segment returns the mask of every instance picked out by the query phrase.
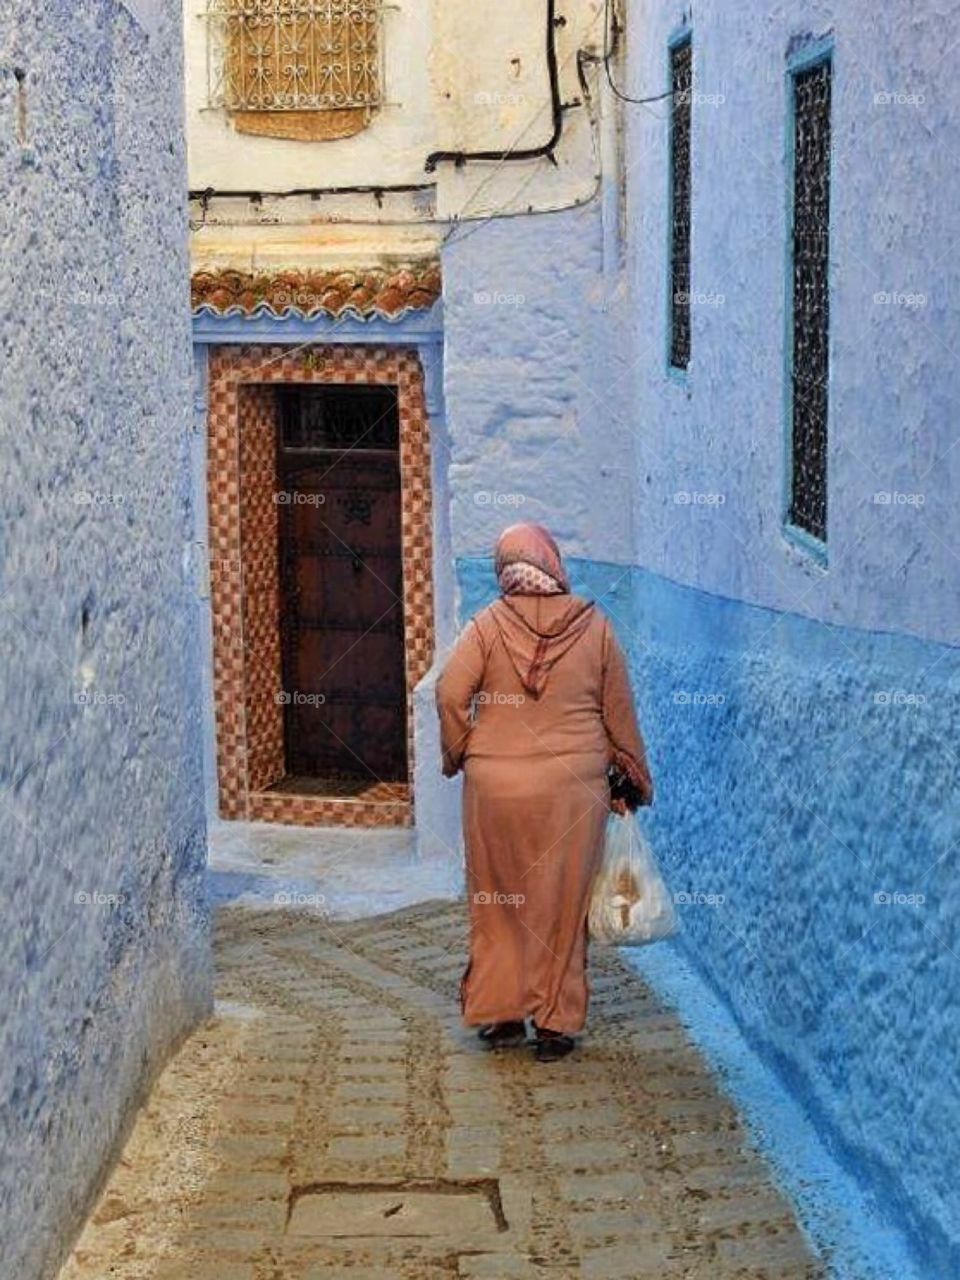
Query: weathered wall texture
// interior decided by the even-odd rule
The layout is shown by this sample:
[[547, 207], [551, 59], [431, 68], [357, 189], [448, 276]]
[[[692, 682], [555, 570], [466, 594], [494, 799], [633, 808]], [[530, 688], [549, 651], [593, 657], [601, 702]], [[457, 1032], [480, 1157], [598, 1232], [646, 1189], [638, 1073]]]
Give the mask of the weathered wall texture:
[[158, 4], [152, 35], [114, 0], [6, 4], [0, 19], [0, 246], [0, 348], [3, 360], [0, 582], [0, 973], [0, 1106], [3, 1158], [0, 1168], [0, 1275], [21, 1280], [51, 1276], [128, 1124], [133, 1106], [170, 1049], [209, 1007], [209, 979], [200, 886], [205, 846], [197, 709], [199, 667], [188, 580], [191, 522], [186, 451], [191, 423], [180, 20], [173, 3]]
[[[795, 1092], [834, 1153], [911, 1241], [923, 1275], [958, 1274], [956, 1180], [960, 1060], [956, 1045], [960, 896], [952, 873], [960, 826], [955, 790], [960, 624], [957, 596], [957, 426], [960, 366], [952, 324], [959, 279], [950, 251], [959, 92], [945, 48], [946, 13], [788, 3], [758, 19], [754, 9], [710, 2], [694, 15], [693, 360], [685, 382], [667, 376], [667, 123], [664, 103], [627, 109], [627, 300], [619, 302], [614, 185], [607, 171], [600, 210], [487, 227], [445, 252], [446, 388], [451, 435], [452, 524], [464, 618], [494, 590], [486, 552], [504, 518], [542, 518], [574, 557], [574, 578], [609, 609], [630, 652], [659, 790], [650, 828], [675, 890], [684, 894], [680, 944], [735, 1015], [749, 1042]], [[829, 563], [825, 569], [784, 539], [784, 350], [786, 54], [795, 37], [833, 33], [835, 44], [832, 266]], [[630, 69], [614, 68], [627, 90], [640, 97], [666, 90], [667, 39], [690, 15], [680, 4], [648, 1], [630, 9]], [[523, 496], [515, 506], [475, 503], [485, 492]], [[496, 308], [471, 294], [502, 291]]]
[[628, 382], [618, 308], [604, 278], [603, 227], [600, 204], [595, 201], [579, 210], [486, 224], [454, 234], [444, 252], [445, 397], [450, 433], [449, 483], [453, 550], [457, 556], [487, 554], [501, 528], [520, 519], [548, 522], [569, 553], [609, 560], [627, 560], [632, 544], [632, 412], [625, 400]]
[[[692, 363], [685, 386], [666, 377], [667, 104], [628, 110], [627, 167], [631, 225], [630, 273], [643, 328], [633, 375], [641, 427], [636, 491], [639, 561], [660, 573], [727, 596], [852, 626], [904, 631], [957, 644], [960, 639], [960, 613], [954, 606], [957, 576], [955, 496], [960, 478], [955, 406], [960, 386], [956, 323], [958, 276], [954, 255], [956, 160], [960, 139], [960, 90], [945, 40], [960, 15], [960, 4], [874, 6], [783, 0], [758, 17], [755, 8], [709, 0], [694, 13]], [[784, 311], [786, 244], [786, 56], [793, 39], [829, 33], [834, 37], [829, 492], [829, 571], [825, 573], [784, 539]], [[668, 36], [689, 14], [674, 0], [642, 0], [630, 10], [628, 89], [637, 96], [665, 91]], [[720, 506], [677, 501], [682, 494], [722, 494]]]
[[636, 684], [659, 790], [647, 827], [681, 905], [682, 946], [733, 1011], [755, 1050], [778, 1069], [841, 1161], [874, 1195], [886, 1221], [907, 1231], [927, 1276], [957, 1275], [960, 1226], [955, 1192], [960, 1114], [956, 1028], [960, 1013], [960, 899], [955, 862], [960, 830], [954, 747], [960, 728], [960, 655], [957, 650], [905, 636], [822, 626], [818, 622], [714, 597], [638, 570], [634, 576], [636, 635], [633, 650]]
[[208, 77], [208, 27], [206, 0], [183, 0], [186, 64], [187, 115], [190, 131], [190, 184], [192, 188], [291, 190], [305, 187], [381, 183], [386, 185], [422, 182], [424, 177], [423, 164], [433, 134], [431, 89], [427, 70], [431, 32], [431, 5], [395, 6], [385, 14], [383, 32], [385, 105], [375, 112], [368, 127], [349, 138], [317, 143], [254, 136], [237, 131], [224, 109], [211, 108]]
[[[960, 1228], [953, 1188], [958, 1157], [958, 893], [954, 868], [960, 817], [955, 791], [960, 618], [957, 602], [957, 403], [960, 375], [954, 316], [959, 280], [952, 254], [959, 89], [944, 42], [960, 7], [777, 4], [764, 13], [711, 0], [694, 12], [692, 362], [685, 384], [666, 375], [667, 132], [663, 105], [629, 111], [630, 270], [637, 330], [636, 560], [633, 656], [660, 789], [650, 827], [677, 890], [704, 896], [684, 908], [682, 945], [730, 1006], [753, 1046], [781, 1071], [846, 1166], [872, 1191], [889, 1221], [909, 1231], [925, 1275], [957, 1275]], [[822, 568], [784, 539], [784, 345], [786, 56], [792, 40], [832, 32], [834, 41], [829, 509], [829, 566]], [[645, 0], [630, 11], [628, 90], [640, 96], [664, 91], [667, 38], [689, 15], [680, 4]]]
[[[198, 227], [193, 246], [198, 260], [266, 269], [323, 261], [350, 265], [434, 254], [444, 227], [438, 218], [477, 219], [504, 212], [564, 208], [587, 201], [596, 190], [598, 155], [580, 74], [580, 53], [597, 54], [602, 46], [604, 0], [582, 0], [565, 6], [551, 27], [547, 0], [516, 0], [509, 10], [496, 13], [469, 0], [439, 0], [385, 5], [382, 24], [383, 100], [365, 128], [349, 137], [312, 142], [245, 134], [217, 99], [217, 67], [223, 42], [221, 29], [207, 18], [207, 0], [182, 0], [185, 27], [190, 189], [208, 195], [191, 206]], [[527, 165], [489, 163], [459, 166], [447, 160], [426, 169], [431, 153], [537, 149], [554, 140], [556, 163], [546, 157]], [[558, 99], [564, 105], [561, 136], [553, 138], [556, 122], [547, 52], [548, 34], [556, 54]]]

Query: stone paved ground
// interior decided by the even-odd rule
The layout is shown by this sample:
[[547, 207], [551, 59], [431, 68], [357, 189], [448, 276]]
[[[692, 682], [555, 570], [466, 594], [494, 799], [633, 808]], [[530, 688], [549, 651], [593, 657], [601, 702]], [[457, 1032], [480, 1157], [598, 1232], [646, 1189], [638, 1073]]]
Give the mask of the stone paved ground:
[[464, 911], [455, 903], [431, 903], [373, 919], [335, 924], [307, 912], [227, 908], [218, 919], [219, 999], [217, 1019], [191, 1039], [164, 1073], [61, 1280], [465, 1280], [656, 1278], [669, 1280], [811, 1280], [822, 1275], [761, 1161], [747, 1148], [743, 1129], [676, 1021], [613, 953], [594, 950], [591, 1031], [574, 1057], [550, 1066], [535, 1063], [526, 1050], [485, 1053], [459, 1022], [456, 993], [465, 941]]

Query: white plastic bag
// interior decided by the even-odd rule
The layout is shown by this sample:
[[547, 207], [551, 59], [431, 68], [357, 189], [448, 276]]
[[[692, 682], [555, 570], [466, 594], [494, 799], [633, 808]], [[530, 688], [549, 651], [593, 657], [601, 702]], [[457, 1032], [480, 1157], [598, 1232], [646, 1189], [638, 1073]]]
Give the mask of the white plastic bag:
[[677, 923], [674, 905], [648, 843], [635, 819], [611, 814], [607, 822], [601, 866], [594, 883], [588, 919], [589, 936], [593, 942], [613, 945], [640, 946], [668, 937], [676, 931]]

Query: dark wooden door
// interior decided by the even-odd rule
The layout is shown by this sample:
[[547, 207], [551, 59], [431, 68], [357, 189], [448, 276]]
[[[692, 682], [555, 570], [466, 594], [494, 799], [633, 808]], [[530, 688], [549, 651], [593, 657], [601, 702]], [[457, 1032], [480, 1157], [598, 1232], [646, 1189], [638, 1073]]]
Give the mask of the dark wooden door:
[[405, 678], [398, 409], [395, 389], [337, 386], [278, 389], [278, 467], [280, 498], [281, 629], [285, 701], [285, 746], [288, 777], [324, 780], [333, 792], [376, 781], [407, 781], [407, 703]]

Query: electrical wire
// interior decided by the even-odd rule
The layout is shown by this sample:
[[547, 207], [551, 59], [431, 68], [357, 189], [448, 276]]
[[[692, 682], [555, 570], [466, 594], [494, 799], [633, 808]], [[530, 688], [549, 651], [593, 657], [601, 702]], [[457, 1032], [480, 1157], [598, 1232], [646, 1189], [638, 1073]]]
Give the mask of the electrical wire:
[[[584, 63], [588, 61], [598, 63], [603, 59], [585, 54], [581, 49], [576, 54], [578, 75], [591, 125], [595, 158], [594, 182], [589, 193], [581, 198], [545, 208], [507, 209], [505, 204], [482, 217], [466, 218], [472, 225], [459, 235], [455, 235], [465, 215], [460, 213], [442, 240], [442, 245], [458, 245], [493, 221], [522, 216], [545, 215], [573, 210], [588, 204], [595, 199], [601, 188], [602, 176], [600, 161], [600, 146], [598, 137], [599, 123], [584, 71]], [[469, 204], [498, 170], [494, 170], [476, 189], [464, 204]], [[535, 169], [521, 190], [520, 195], [537, 175]], [[513, 193], [510, 199], [515, 201], [518, 193]]]
[[[590, 119], [597, 159], [593, 186], [590, 195], [545, 208], [506, 209], [506, 202], [489, 214], [471, 215], [465, 211], [509, 160], [547, 156], [556, 163], [553, 153], [562, 132], [562, 112], [568, 108], [560, 100], [558, 63], [553, 32], [556, 25], [564, 20], [555, 18], [555, 0], [548, 0], [547, 50], [554, 128], [548, 143], [532, 148], [519, 148], [518, 143], [536, 120], [529, 121], [511, 146], [501, 151], [472, 153], [436, 152], [428, 160], [450, 159], [457, 163], [474, 157], [499, 161], [463, 203], [459, 212], [450, 217], [430, 217], [394, 219], [375, 219], [343, 218], [343, 225], [397, 226], [451, 224], [440, 242], [447, 245], [464, 220], [475, 224], [451, 242], [459, 243], [494, 219], [562, 212], [581, 207], [594, 199], [600, 187], [601, 178], [593, 101], [584, 73], [585, 62], [602, 62], [612, 91], [619, 97], [624, 98], [612, 81], [609, 63], [614, 51], [609, 42], [610, 0], [605, 0], [604, 53], [602, 57], [586, 54], [582, 49], [576, 52], [578, 77]], [[433, 183], [343, 187], [307, 188], [283, 192], [198, 190], [189, 193], [191, 199], [201, 203], [202, 221], [190, 221], [190, 230], [199, 231], [206, 227], [207, 204], [211, 198], [243, 197], [254, 201], [269, 197], [374, 194], [378, 200], [387, 192], [410, 192], [431, 188]], [[246, 222], [218, 222], [213, 226], [249, 226]], [[536, 175], [535, 169], [519, 194], [523, 193]], [[518, 192], [509, 197], [510, 204], [516, 201]], [[646, 100], [625, 98], [630, 101]]]
[[[452, 243], [459, 243], [495, 218], [526, 216], [536, 213], [560, 212], [580, 207], [593, 199], [599, 191], [602, 179], [599, 142], [597, 136], [599, 125], [592, 96], [584, 74], [584, 64], [589, 61], [598, 62], [602, 60], [579, 49], [567, 56], [562, 65], [557, 67], [557, 75], [564, 70], [572, 58], [576, 57], [578, 77], [591, 126], [595, 158], [594, 186], [588, 196], [544, 208], [506, 209], [506, 201], [489, 214], [474, 217], [464, 212], [503, 168], [508, 158], [515, 153], [522, 139], [538, 120], [543, 109], [530, 118], [504, 153], [496, 167], [486, 173], [479, 183], [461, 204], [460, 211], [450, 219], [451, 225], [441, 242], [445, 245], [450, 243], [462, 221], [477, 222], [476, 226], [456, 238]], [[537, 173], [535, 169], [519, 192], [512, 193], [508, 202], [513, 203], [530, 185]]]
[[427, 156], [424, 167], [428, 173], [434, 171], [439, 161], [453, 162], [458, 168], [468, 161], [519, 161], [546, 157], [555, 162], [554, 152], [562, 137], [564, 108], [560, 95], [558, 66], [557, 62], [555, 28], [566, 23], [565, 18], [556, 18], [556, 0], [547, 0], [546, 43], [546, 58], [549, 81], [552, 118], [551, 136], [542, 144], [535, 147], [472, 151], [438, 150]]
[[611, 24], [611, 0], [605, 0], [604, 19], [604, 51], [602, 59], [608, 84], [615, 96], [622, 101], [636, 105], [643, 105], [672, 97], [676, 91], [672, 89], [659, 94], [645, 97], [634, 97], [623, 92], [615, 83], [610, 65], [616, 51], [616, 37], [619, 32], [615, 14]]

